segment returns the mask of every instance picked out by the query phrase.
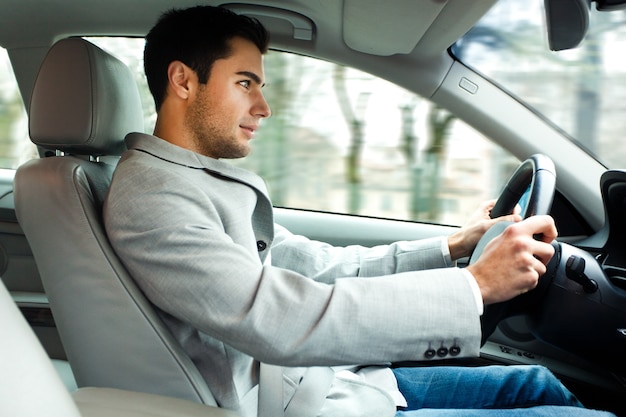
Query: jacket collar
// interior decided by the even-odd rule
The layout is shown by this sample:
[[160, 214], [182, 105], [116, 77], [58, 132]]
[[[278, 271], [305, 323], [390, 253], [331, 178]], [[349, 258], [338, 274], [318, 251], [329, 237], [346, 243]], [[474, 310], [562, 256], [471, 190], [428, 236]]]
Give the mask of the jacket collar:
[[267, 191], [266, 186], [261, 177], [249, 171], [236, 167], [231, 164], [212, 158], [204, 156], [166, 141], [155, 136], [142, 133], [129, 133], [125, 139], [126, 145], [129, 150], [133, 149], [145, 152], [163, 160], [186, 167], [205, 170], [215, 175], [225, 177], [248, 185], [256, 189], [267, 197]]

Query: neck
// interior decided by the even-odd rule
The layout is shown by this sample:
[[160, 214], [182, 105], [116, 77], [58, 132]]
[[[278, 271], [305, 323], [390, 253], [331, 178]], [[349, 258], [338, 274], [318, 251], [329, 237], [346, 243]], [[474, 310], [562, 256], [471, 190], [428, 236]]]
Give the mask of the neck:
[[158, 112], [153, 135], [178, 146], [192, 150], [194, 150], [192, 144], [188, 137], [187, 131], [184, 125], [184, 112], [174, 111], [164, 104]]

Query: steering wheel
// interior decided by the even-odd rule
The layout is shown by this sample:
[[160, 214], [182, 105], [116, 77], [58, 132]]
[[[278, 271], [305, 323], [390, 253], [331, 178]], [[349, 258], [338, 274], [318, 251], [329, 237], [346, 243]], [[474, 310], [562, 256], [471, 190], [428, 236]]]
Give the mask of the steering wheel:
[[[553, 160], [542, 154], [534, 154], [522, 163], [510, 177], [490, 213], [490, 217], [494, 218], [513, 213], [515, 208], [519, 203], [521, 210], [520, 216], [526, 218], [535, 215], [549, 214], [552, 204], [555, 190], [556, 176]], [[470, 257], [469, 265], [475, 263], [482, 253], [485, 246], [508, 226], [511, 222], [498, 222], [483, 235]]]
[[504, 215], [513, 213], [515, 206], [519, 203], [522, 209], [521, 216], [525, 218], [535, 215], [549, 214], [554, 196], [556, 177], [554, 163], [548, 156], [541, 154], [535, 154], [530, 157], [521, 164], [513, 174], [506, 184], [490, 214], [491, 219]]
[[[509, 179], [490, 213], [490, 217], [494, 218], [513, 213], [515, 208], [518, 204], [522, 207], [520, 215], [524, 218], [536, 215], [549, 214], [554, 197], [556, 178], [554, 163], [548, 156], [541, 154], [534, 154], [521, 164]], [[485, 306], [485, 310], [481, 318], [482, 330], [482, 338], [483, 344], [498, 325], [499, 321], [508, 316], [524, 311], [530, 304], [536, 304], [536, 299], [542, 291], [537, 291], [539, 287], [510, 301]], [[476, 262], [489, 242], [503, 231], [511, 222], [502, 222], [497, 223], [488, 230], [479, 241], [470, 258], [469, 265]]]

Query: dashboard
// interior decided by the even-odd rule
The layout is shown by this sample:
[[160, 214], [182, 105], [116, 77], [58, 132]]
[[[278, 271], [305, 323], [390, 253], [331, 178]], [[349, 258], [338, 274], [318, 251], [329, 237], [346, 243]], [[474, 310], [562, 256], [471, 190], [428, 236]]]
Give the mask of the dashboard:
[[624, 357], [626, 350], [626, 171], [612, 170], [603, 174], [600, 185], [606, 217], [605, 225], [598, 233], [583, 241], [574, 244], [556, 243], [556, 253], [548, 267], [548, 271], [544, 277], [545, 294], [541, 303], [530, 316], [531, 330], [536, 337], [546, 342], [574, 353], [592, 362], [597, 363], [622, 376], [626, 376], [626, 361]]

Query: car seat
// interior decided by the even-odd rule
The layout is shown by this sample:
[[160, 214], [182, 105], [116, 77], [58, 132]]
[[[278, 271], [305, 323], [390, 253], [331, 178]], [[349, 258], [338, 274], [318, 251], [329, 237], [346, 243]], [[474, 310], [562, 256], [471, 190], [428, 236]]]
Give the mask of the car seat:
[[14, 183], [15, 205], [18, 220], [31, 247], [58, 330], [79, 387], [109, 387], [170, 396], [211, 405], [217, 404], [202, 376], [157, 315], [153, 307], [138, 288], [110, 246], [101, 221], [101, 209], [118, 156], [125, 150], [124, 137], [129, 131], [143, 131], [143, 114], [137, 87], [129, 69], [119, 60], [82, 38], [67, 38], [53, 45], [44, 60], [36, 80], [30, 104], [29, 125], [31, 140], [51, 155], [29, 161], [18, 168]]

